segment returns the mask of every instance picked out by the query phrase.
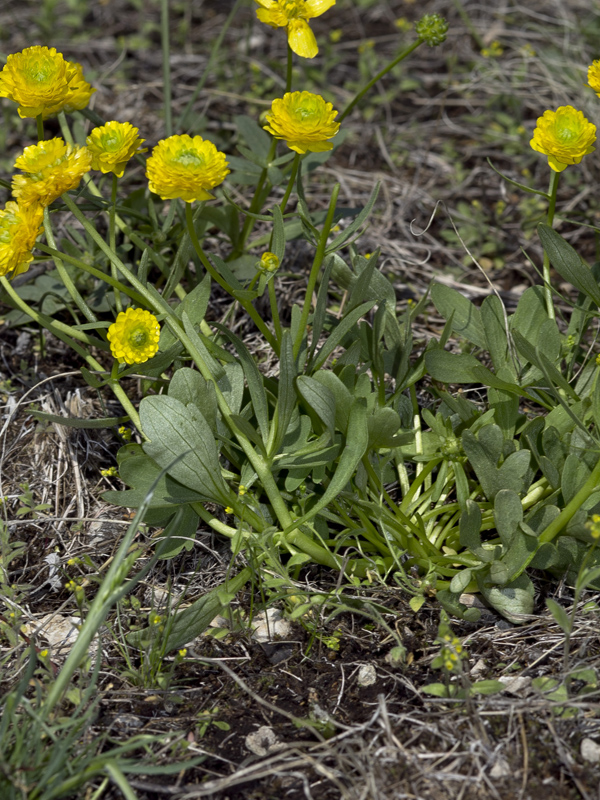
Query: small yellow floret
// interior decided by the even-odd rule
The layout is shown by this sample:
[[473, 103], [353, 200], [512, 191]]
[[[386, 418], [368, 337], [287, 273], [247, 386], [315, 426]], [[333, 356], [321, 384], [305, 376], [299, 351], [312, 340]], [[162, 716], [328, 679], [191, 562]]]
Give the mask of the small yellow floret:
[[14, 166], [23, 171], [26, 175], [14, 175], [12, 182], [12, 192], [22, 206], [40, 202], [41, 206], [47, 206], [67, 191], [77, 188], [83, 175], [90, 170], [92, 157], [87, 148], [69, 144], [59, 137], [27, 147], [16, 160]]
[[157, 318], [147, 310], [129, 308], [124, 312], [119, 313], [115, 322], [109, 327], [107, 336], [113, 357], [121, 363], [134, 364], [143, 363], [154, 356], [158, 350], [160, 334], [160, 327]]
[[132, 126], [129, 122], [122, 123], [111, 121], [92, 130], [86, 140], [86, 144], [92, 156], [92, 169], [106, 173], [113, 172], [118, 178], [123, 175], [126, 164], [136, 153], [145, 152], [146, 148], [139, 147], [146, 141], [138, 137], [139, 129]]
[[42, 116], [43, 120], [62, 111], [68, 112], [84, 108], [95, 90], [85, 81], [81, 65], [67, 60], [53, 48], [34, 46], [15, 54], [9, 55], [5, 65], [0, 73], [0, 97], [6, 97], [19, 104], [18, 113], [23, 118]]
[[187, 202], [208, 200], [213, 198], [209, 191], [223, 182], [229, 172], [225, 154], [219, 151], [212, 142], [203, 140], [200, 136], [191, 136], [184, 134], [172, 136], [158, 142], [147, 162], [146, 176], [149, 181], [149, 189], [160, 196], [162, 200], [180, 198]]
[[321, 95], [304, 91], [300, 92], [286, 93], [283, 98], [273, 100], [271, 109], [265, 116], [268, 125], [262, 127], [276, 138], [285, 140], [288, 147], [298, 153], [303, 154], [308, 151], [319, 152], [331, 150], [334, 145], [327, 140], [336, 135], [341, 125], [334, 120], [338, 112], [333, 110], [332, 104], [325, 101]]
[[530, 144], [534, 150], [548, 156], [548, 165], [556, 172], [562, 172], [567, 166], [580, 163], [583, 157], [595, 150], [594, 144], [596, 140], [596, 127], [587, 120], [583, 113], [570, 106], [561, 106], [556, 111], [546, 110], [541, 118], [539, 117]]

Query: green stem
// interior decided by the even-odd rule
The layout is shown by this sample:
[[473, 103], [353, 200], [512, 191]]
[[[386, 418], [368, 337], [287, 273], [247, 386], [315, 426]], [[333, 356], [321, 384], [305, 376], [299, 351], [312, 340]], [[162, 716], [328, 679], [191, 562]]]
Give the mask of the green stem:
[[[231, 258], [237, 257], [243, 254], [245, 248], [245, 244], [255, 224], [255, 220], [250, 214], [256, 214], [260, 212], [262, 205], [261, 195], [267, 181], [268, 173], [267, 168], [263, 168], [258, 181], [252, 200], [248, 209], [250, 213], [246, 218], [240, 234], [239, 241]], [[277, 140], [273, 138], [267, 158], [267, 164], [274, 160], [276, 152]]]
[[596, 491], [600, 488], [600, 459], [583, 486], [561, 512], [544, 530], [538, 537], [539, 543], [551, 542], [570, 521], [575, 514], [592, 493]]
[[53, 248], [49, 247], [38, 242], [36, 245], [36, 249], [53, 257], [58, 257], [108, 284], [129, 297], [140, 306], [144, 305], [146, 301], [144, 297], [139, 294], [116, 279], [76, 258], [67, 254], [61, 253]]
[[335, 213], [337, 201], [340, 189], [340, 184], [336, 183], [333, 188], [328, 210], [315, 255], [309, 278], [296, 339], [293, 349], [294, 358], [297, 358], [301, 348], [303, 339], [305, 335], [312, 301], [312, 296], [315, 288], [318, 275], [321, 268], [324, 257], [327, 244], [327, 240], [331, 230]]
[[[74, 302], [89, 322], [97, 322], [97, 317], [89, 307], [79, 292], [64, 265], [62, 258], [54, 256], [53, 261], [66, 288]], [[50, 222], [49, 211], [47, 207], [44, 210], [44, 229], [47, 241], [50, 247], [56, 251], [56, 247], [52, 229]]]
[[338, 118], [337, 121], [341, 123], [345, 118], [354, 108], [357, 104], [372, 87], [393, 68], [415, 50], [419, 46], [423, 43], [423, 39], [419, 39], [407, 48], [383, 69], [356, 94]]
[[293, 52], [288, 42], [287, 49], [287, 55], [286, 78], [286, 93], [292, 92], [291, 91], [293, 75]]
[[163, 100], [165, 124], [165, 132], [167, 137], [171, 136], [173, 128], [172, 123], [171, 94], [170, 52], [169, 8], [169, 0], [161, 0], [161, 35], [162, 57], [163, 87]]
[[[550, 276], [550, 261], [548, 253], [544, 249], [543, 266], [544, 289], [547, 311], [549, 319], [555, 319], [555, 314]], [[557, 192], [560, 173], [551, 170], [549, 189], [549, 203], [547, 217], [547, 226], [552, 227], [554, 219], [557, 196]]]
[[[115, 228], [116, 206], [118, 179], [116, 174], [112, 173], [111, 200], [109, 214], [109, 246], [113, 252], [116, 252], [116, 233]], [[117, 313], [123, 312], [123, 307], [119, 290], [115, 286], [114, 290], [115, 306]], [[118, 279], [115, 265], [111, 263], [111, 273], [114, 280]]]
[[268, 289], [269, 299], [273, 323], [275, 331], [275, 335], [278, 343], [278, 352], [280, 352], [282, 336], [282, 328], [278, 309], [277, 298], [274, 283], [274, 277], [268, 282]]
[[174, 317], [174, 313], [170, 306], [156, 293], [152, 295], [148, 290], [131, 272], [111, 249], [85, 216], [80, 210], [75, 202], [65, 193], [62, 199], [75, 216], [81, 223], [94, 241], [116, 267], [123, 277], [124, 276], [144, 299], [147, 305], [157, 313], [166, 314], [169, 318]]
[[120, 385], [118, 374], [119, 365], [117, 361], [114, 361], [111, 373], [111, 377], [107, 383], [123, 407], [140, 434], [145, 437], [142, 430], [140, 418], [137, 411], [128, 396]]
[[216, 271], [204, 252], [198, 239], [193, 222], [193, 217], [192, 208], [190, 203], [186, 203], [186, 220], [190, 239], [196, 253], [207, 271], [215, 281], [240, 303], [276, 353], [280, 352], [277, 340], [268, 328], [250, 301], [245, 300], [241, 300], [233, 295], [230, 287], [220, 274]]
[[283, 198], [280, 204], [280, 208], [283, 215], [295, 183], [302, 155], [296, 152], [292, 165], [289, 181]]
[[76, 344], [75, 340], [89, 346], [108, 351], [110, 346], [104, 341], [91, 336], [85, 332], [72, 327], [60, 321], [47, 316], [37, 311], [30, 306], [20, 297], [6, 277], [1, 276], [0, 283], [18, 309], [25, 313], [42, 327], [48, 330], [62, 340], [68, 339], [69, 345], [88, 361], [94, 370], [103, 371], [102, 367], [80, 346]]

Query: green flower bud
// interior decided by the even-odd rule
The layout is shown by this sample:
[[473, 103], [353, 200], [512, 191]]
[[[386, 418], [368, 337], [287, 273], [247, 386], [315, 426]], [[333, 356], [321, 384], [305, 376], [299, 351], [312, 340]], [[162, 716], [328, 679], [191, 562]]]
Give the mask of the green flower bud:
[[442, 44], [445, 40], [448, 29], [448, 24], [443, 17], [436, 13], [424, 15], [415, 25], [415, 30], [419, 38], [432, 47]]

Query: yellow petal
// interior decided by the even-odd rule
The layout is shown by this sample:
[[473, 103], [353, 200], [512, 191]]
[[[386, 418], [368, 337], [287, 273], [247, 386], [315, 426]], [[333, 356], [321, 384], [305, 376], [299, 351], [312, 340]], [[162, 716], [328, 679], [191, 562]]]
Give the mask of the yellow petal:
[[313, 58], [318, 54], [318, 49], [315, 37], [306, 20], [296, 19], [290, 21], [288, 27], [288, 42], [292, 51], [298, 55], [305, 58]]
[[564, 163], [559, 162], [554, 156], [548, 154], [548, 163], [552, 170], [559, 173], [563, 171], [569, 165]]
[[336, 0], [306, 0], [305, 5], [305, 10], [304, 14], [306, 19], [309, 19], [320, 16], [335, 4]]

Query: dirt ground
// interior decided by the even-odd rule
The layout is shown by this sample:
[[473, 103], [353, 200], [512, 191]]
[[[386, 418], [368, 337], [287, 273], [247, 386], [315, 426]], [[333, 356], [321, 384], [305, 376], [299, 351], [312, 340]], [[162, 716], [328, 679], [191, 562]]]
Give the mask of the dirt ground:
[[[440, 612], [433, 598], [415, 615], [402, 588], [381, 586], [347, 597], [364, 611], [304, 619], [280, 628], [274, 619], [263, 642], [252, 631], [261, 592], [248, 586], [235, 601], [231, 618], [216, 623], [222, 631], [190, 641], [185, 657], [165, 656], [171, 684], [153, 687], [148, 659], [127, 650], [119, 633], [160, 607], [168, 590], [191, 601], [222, 582], [230, 563], [228, 544], [201, 530], [194, 549], [158, 566], [123, 607], [103, 636], [98, 711], [92, 734], [102, 741], [120, 741], [141, 733], [170, 735], [155, 752], [156, 765], [197, 758], [199, 763], [170, 776], [131, 775], [130, 782], [140, 800], [166, 798], [395, 800], [558, 799], [600, 797], [600, 748], [599, 687], [589, 675], [600, 668], [600, 631], [594, 595], [584, 596], [566, 660], [563, 633], [544, 608], [547, 595], [570, 608], [572, 589], [537, 576], [536, 617], [516, 628], [484, 607], [479, 623], [452, 622], [468, 654], [460, 681], [464, 689], [480, 680], [503, 679], [505, 692], [454, 702], [425, 693], [422, 688], [443, 679], [433, 665]], [[340, 181], [342, 205], [363, 204], [378, 179], [383, 190], [361, 250], [382, 249], [383, 270], [394, 280], [400, 307], [421, 296], [433, 277], [481, 299], [495, 286], [509, 309], [536, 276], [527, 256], [541, 264], [535, 228], [540, 206], [497, 177], [486, 160], [513, 178], [545, 190], [548, 170], [528, 143], [536, 119], [545, 109], [571, 102], [593, 119], [595, 97], [583, 89], [584, 67], [600, 54], [600, 9], [583, 0], [539, 0], [501, 5], [386, 0], [373, 3], [342, 2], [313, 24], [323, 48], [322, 62], [308, 69], [306, 79], [322, 91], [324, 63], [327, 87], [343, 105], [351, 82], [359, 83], [370, 68], [369, 53], [393, 56], [403, 34], [399, 19], [414, 21], [425, 11], [442, 12], [451, 24], [447, 42], [437, 49], [421, 47], [402, 71], [375, 92], [375, 100], [349, 118], [350, 136], [309, 188], [312, 205], [325, 206], [331, 181]], [[111, 430], [76, 431], [36, 421], [32, 409], [90, 417], [122, 414], [117, 402], [86, 387], [79, 374], [79, 359], [49, 335], [43, 341], [32, 325], [0, 325], [0, 484], [10, 541], [24, 544], [7, 573], [15, 594], [5, 598], [3, 615], [16, 603], [36, 625], [48, 614], [73, 615], [79, 610], [64, 586], [70, 558], [87, 558], [99, 571], [114, 552], [129, 518], [101, 500], [101, 492], [121, 485], [99, 471], [113, 464], [120, 442]], [[7, 0], [0, 10], [1, 49], [10, 54], [34, 43], [53, 45], [94, 77], [94, 108], [103, 118], [133, 121], [151, 146], [163, 135], [159, 7], [125, 0], [32, 3]], [[251, 22], [255, 13], [248, 2], [226, 38], [224, 54], [193, 105], [186, 130], [204, 129], [229, 142], [234, 114], [259, 115], [278, 86], [273, 67], [285, 59], [284, 38]], [[233, 4], [191, 0], [173, 5], [173, 118], [186, 108], [215, 37]], [[589, 221], [600, 218], [597, 165], [590, 158], [561, 188], [561, 210]], [[0, 177], [9, 178], [13, 154], [32, 140], [32, 131], [4, 104]], [[300, 242], [278, 287], [283, 306], [301, 291], [307, 253]], [[0, 640], [2, 691], [13, 685], [27, 645]], [[339, 576], [315, 567], [300, 576], [299, 587], [334, 591]], [[597, 244], [592, 233], [572, 222], [560, 229], [592, 261]], [[533, 681], [544, 676], [564, 687], [565, 671], [577, 671], [568, 696], [540, 692]], [[418, 321], [421, 344], [441, 328], [433, 311]], [[397, 662], [390, 628], [399, 635], [407, 652]], [[327, 40], [331, 27], [344, 32], [336, 52]], [[241, 318], [237, 328], [250, 344], [255, 331]], [[65, 651], [52, 650], [52, 668], [59, 669]], [[224, 303], [217, 295], [210, 315], [220, 317]], [[503, 53], [481, 56], [497, 40]], [[108, 788], [103, 797], [120, 798], [119, 790]], [[385, 626], [368, 614], [378, 607]]]

